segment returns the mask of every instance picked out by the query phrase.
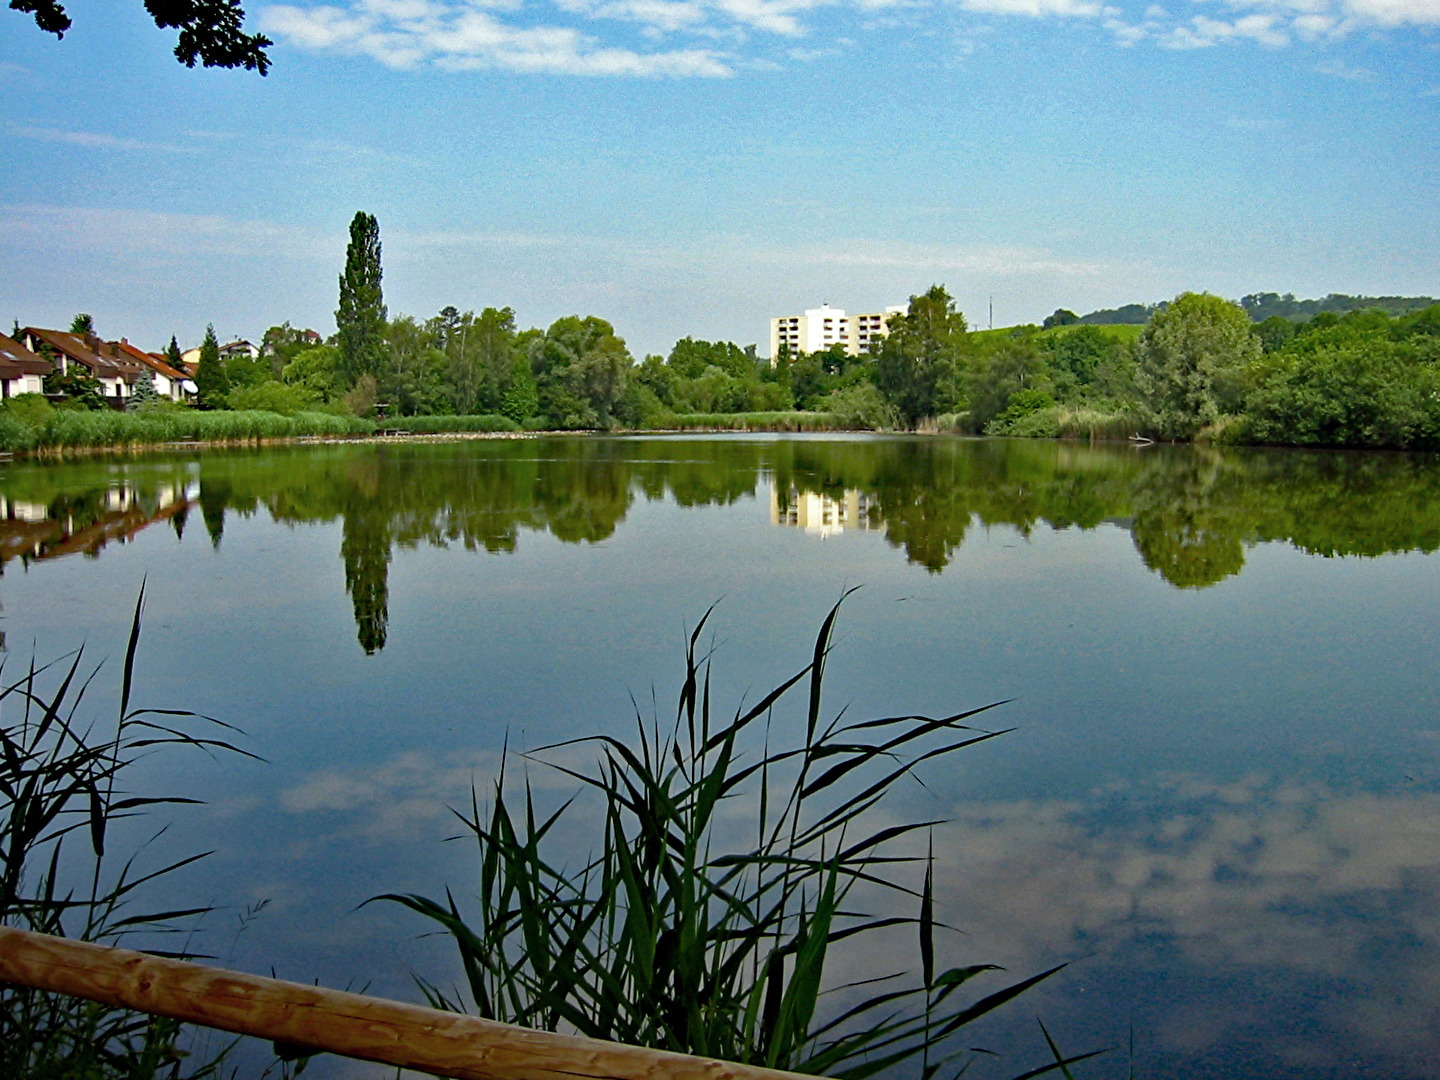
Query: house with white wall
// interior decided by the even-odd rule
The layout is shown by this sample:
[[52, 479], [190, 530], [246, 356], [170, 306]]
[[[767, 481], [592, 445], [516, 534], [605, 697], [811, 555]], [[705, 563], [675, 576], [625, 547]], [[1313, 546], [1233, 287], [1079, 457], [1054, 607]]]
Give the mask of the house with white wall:
[[7, 399], [23, 394], [43, 394], [43, 378], [52, 372], [52, 364], [20, 343], [4, 335], [0, 335], [0, 397]]
[[68, 332], [26, 326], [22, 333], [22, 343], [32, 351], [42, 355], [49, 351], [55, 367], [63, 374], [77, 367], [93, 377], [100, 383], [102, 396], [114, 408], [123, 408], [125, 402], [133, 393], [133, 385], [141, 370], [141, 366], [128, 358], [115, 356], [106, 344], [92, 334], [78, 335]]

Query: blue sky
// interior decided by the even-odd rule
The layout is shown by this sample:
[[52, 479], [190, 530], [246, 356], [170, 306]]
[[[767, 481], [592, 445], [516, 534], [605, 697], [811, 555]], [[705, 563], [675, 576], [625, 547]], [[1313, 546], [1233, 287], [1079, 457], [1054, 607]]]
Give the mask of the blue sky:
[[381, 222], [386, 298], [392, 314], [511, 305], [523, 327], [575, 313], [607, 317], [636, 353], [664, 352], [683, 334], [766, 344], [770, 316], [828, 303], [873, 311], [942, 281], [974, 325], [1007, 324], [1203, 289], [1234, 298], [1251, 291], [1440, 294], [1440, 0], [1015, 0], [344, 0], [247, 4], [247, 27], [275, 38], [271, 75], [184, 69], [169, 56], [174, 37], [150, 24], [140, 0], [71, 0], [74, 28], [58, 43], [19, 13], [0, 9], [0, 321], [57, 326], [88, 310], [102, 332], [149, 346], [196, 343], [210, 321], [222, 336], [255, 336], [282, 319], [330, 333], [349, 218], [363, 208]]

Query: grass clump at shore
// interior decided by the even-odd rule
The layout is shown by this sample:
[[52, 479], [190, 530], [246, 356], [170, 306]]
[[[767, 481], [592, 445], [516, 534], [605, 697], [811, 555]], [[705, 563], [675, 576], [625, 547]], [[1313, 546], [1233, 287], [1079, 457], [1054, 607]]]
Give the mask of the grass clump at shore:
[[500, 414], [407, 416], [386, 419], [380, 422], [380, 427], [385, 431], [414, 434], [517, 432], [522, 428], [510, 417]]
[[750, 431], [811, 432], [851, 430], [841, 419], [833, 414], [801, 411], [780, 411], [772, 412], [676, 414], [668, 423], [676, 430], [719, 431]]
[[[227, 726], [193, 713], [129, 707], [143, 603], [142, 587], [125, 654], [118, 720], [111, 729], [79, 718], [93, 673], [83, 670], [83, 648], [50, 666], [31, 665], [11, 682], [0, 673], [0, 922], [22, 929], [111, 945], [141, 934], [148, 952], [183, 956], [154, 947], [154, 935], [185, 935], [208, 908], [133, 910], [138, 890], [205, 856], [195, 855], [142, 871], [134, 854], [116, 865], [107, 847], [114, 824], [158, 805], [194, 802], [190, 799], [133, 795], [124, 789], [125, 776], [137, 759], [159, 747], [180, 745], [245, 753], [223, 739]], [[70, 1080], [150, 1080], [160, 1077], [200, 1080], [221, 1076], [225, 1052], [189, 1058], [182, 1048], [182, 1026], [175, 1021], [18, 986], [0, 985], [0, 1076]]]
[[[376, 897], [404, 905], [445, 930], [458, 946], [471, 1002], [482, 1017], [643, 1046], [851, 1080], [910, 1064], [923, 1080], [975, 1053], [952, 1043], [958, 1032], [1060, 969], [1040, 972], [975, 999], [971, 981], [1000, 969], [987, 963], [936, 970], [933, 867], [918, 845], [937, 821], [877, 824], [873, 810], [917, 766], [1000, 735], [965, 723], [994, 704], [943, 717], [904, 715], [858, 722], [821, 721], [821, 689], [838, 603], [821, 625], [810, 663], [747, 709], [718, 721], [712, 710], [709, 656], [696, 656], [706, 617], [689, 637], [685, 679], [673, 725], [637, 718], [637, 742], [596, 735], [543, 749], [592, 745], [600, 757], [593, 773], [553, 765], [580, 785], [581, 793], [547, 817], [538, 811], [527, 780], [522, 797], [508, 790], [503, 768], [484, 814], [477, 796], [460, 818], [478, 846], [478, 913], [468, 918], [448, 889], [442, 901], [412, 894]], [[824, 977], [833, 944], [848, 948], [908, 930], [917, 950], [913, 969], [836, 987]], [[797, 745], [775, 748], [769, 741], [774, 709], [794, 697], [804, 701], [804, 733]], [[857, 913], [856, 885], [881, 893], [912, 914], [875, 917]], [[423, 983], [433, 1006], [461, 1009], [460, 995]], [[584, 828], [594, 822], [592, 854], [575, 862], [556, 847], [584, 851]], [[1056, 1055], [1034, 1075], [1081, 1060]]]
[[1011, 417], [1003, 416], [986, 425], [984, 434], [1014, 437], [1098, 440], [1124, 440], [1143, 426], [1135, 411], [1119, 410], [1109, 411], [1097, 408], [1051, 405]]

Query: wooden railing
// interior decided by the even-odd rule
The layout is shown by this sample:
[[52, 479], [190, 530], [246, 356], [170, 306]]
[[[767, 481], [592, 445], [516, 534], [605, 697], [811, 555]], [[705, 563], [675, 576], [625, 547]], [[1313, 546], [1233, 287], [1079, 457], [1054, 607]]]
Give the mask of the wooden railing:
[[519, 1027], [372, 997], [234, 972], [107, 946], [76, 941], [0, 926], [0, 981], [68, 994], [106, 1004], [263, 1039], [303, 1051], [326, 1052], [463, 1080], [816, 1080], [797, 1074]]

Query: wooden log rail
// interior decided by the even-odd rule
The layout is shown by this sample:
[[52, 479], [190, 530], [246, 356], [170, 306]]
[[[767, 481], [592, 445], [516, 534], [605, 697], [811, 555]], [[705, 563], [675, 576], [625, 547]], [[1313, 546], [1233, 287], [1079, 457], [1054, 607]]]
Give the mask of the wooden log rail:
[[0, 981], [72, 995], [101, 1003], [264, 1039], [303, 1051], [326, 1052], [462, 1080], [816, 1080], [799, 1074], [525, 1028], [393, 1001], [219, 969], [108, 946], [71, 940], [0, 926]]

